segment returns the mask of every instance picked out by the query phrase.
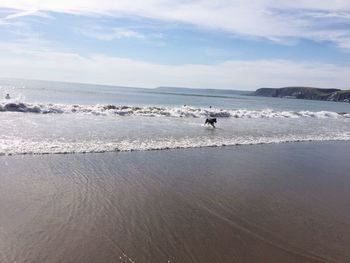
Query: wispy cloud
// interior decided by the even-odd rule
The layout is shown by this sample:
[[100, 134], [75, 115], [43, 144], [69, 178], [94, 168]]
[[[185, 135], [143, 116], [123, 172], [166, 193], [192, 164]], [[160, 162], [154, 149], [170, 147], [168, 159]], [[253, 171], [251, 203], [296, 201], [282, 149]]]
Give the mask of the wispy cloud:
[[13, 12], [12, 13], [7, 15], [3, 18], [1, 19], [6, 20], [11, 20], [23, 17], [29, 16], [42, 17], [47, 18], [51, 18], [53, 17], [44, 12], [34, 9], [32, 10], [25, 10], [23, 11], [21, 10]]
[[[40, 79], [70, 81], [145, 87], [153, 87], [164, 85], [185, 86], [199, 88], [207, 87], [216, 88], [254, 89], [265, 86], [272, 87], [279, 87], [289, 85], [301, 85], [340, 88], [350, 88], [350, 66], [339, 66], [325, 63], [297, 62], [286, 60], [256, 60], [252, 61], [232, 60], [210, 65], [198, 64], [191, 64], [173, 65], [150, 63], [139, 60], [108, 56], [98, 54], [85, 56], [70, 52], [57, 51], [49, 48], [43, 49], [39, 48], [40, 42], [33, 48], [33, 43], [10, 43], [6, 44], [2, 43], [0, 47], [0, 67], [4, 69], [0, 72], [0, 77], [16, 77]], [[22, 53], [16, 56], [19, 49]]]
[[121, 27], [117, 28], [115, 27], [111, 29], [107, 30], [100, 27], [94, 26], [92, 27], [88, 27], [81, 29], [79, 29], [80, 33], [88, 37], [89, 37], [104, 41], [111, 41], [117, 39], [130, 38], [141, 39], [145, 39], [146, 37], [145, 35], [135, 30], [130, 29]]
[[[241, 0], [220, 0], [216, 1], [206, 0], [181, 1], [175, 0], [145, 0], [123, 1], [95, 0], [86, 1], [82, 0], [69, 1], [65, 0], [58, 1], [52, 0], [38, 0], [18, 1], [0, 0], [0, 6], [22, 10], [44, 10], [56, 12], [102, 15], [115, 15], [134, 16], [160, 20], [175, 21], [203, 27], [223, 30], [235, 34], [266, 38], [282, 43], [287, 41], [281, 39], [304, 38], [319, 41], [331, 41], [346, 49], [348, 45], [347, 37], [350, 33], [350, 25], [340, 27], [339, 23], [349, 23], [350, 11], [350, 0], [340, 0], [336, 1], [330, 0], [319, 1], [313, 0], [255, 0], [251, 1]], [[334, 37], [333, 33], [318, 39], [319, 24], [324, 26], [323, 31], [327, 30], [331, 33], [334, 29], [342, 32], [345, 37]], [[116, 32], [114, 36], [139, 36], [133, 32]], [[100, 38], [109, 38], [104, 35]]]
[[26, 11], [22, 11], [16, 12], [8, 15], [3, 19], [7, 20], [14, 19], [20, 17], [31, 15], [32, 15], [38, 11], [36, 10], [30, 10]]

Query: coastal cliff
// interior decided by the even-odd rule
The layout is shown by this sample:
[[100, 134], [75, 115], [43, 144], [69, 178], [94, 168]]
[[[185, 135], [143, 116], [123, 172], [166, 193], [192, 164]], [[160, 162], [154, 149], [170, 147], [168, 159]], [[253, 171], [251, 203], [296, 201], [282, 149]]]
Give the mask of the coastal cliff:
[[285, 87], [281, 88], [262, 88], [258, 89], [250, 95], [259, 96], [269, 97], [292, 98], [299, 99], [320, 100], [332, 101], [343, 102], [350, 102], [350, 90], [330, 89], [324, 89], [308, 87]]

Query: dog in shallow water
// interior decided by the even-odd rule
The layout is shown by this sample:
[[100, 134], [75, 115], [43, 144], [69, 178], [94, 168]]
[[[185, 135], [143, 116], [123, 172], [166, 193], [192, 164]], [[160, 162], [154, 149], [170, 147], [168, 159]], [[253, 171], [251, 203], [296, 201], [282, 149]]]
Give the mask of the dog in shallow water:
[[207, 118], [205, 122], [205, 125], [209, 124], [212, 125], [213, 128], [215, 128], [215, 127], [214, 123], [218, 122], [216, 120], [216, 118]]

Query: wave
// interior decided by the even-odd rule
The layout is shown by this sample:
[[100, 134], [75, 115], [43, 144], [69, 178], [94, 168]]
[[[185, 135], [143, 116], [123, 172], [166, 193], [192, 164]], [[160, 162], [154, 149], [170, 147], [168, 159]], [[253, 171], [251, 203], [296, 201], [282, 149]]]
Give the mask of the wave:
[[216, 138], [212, 139], [204, 138], [164, 138], [161, 140], [148, 139], [142, 140], [125, 140], [116, 142], [110, 141], [71, 141], [73, 142], [49, 140], [35, 141], [20, 139], [0, 139], [0, 155], [48, 154], [63, 154], [86, 153], [124, 152], [133, 151], [144, 151], [161, 150], [180, 149], [229, 146], [267, 144], [290, 143], [295, 142], [340, 141], [350, 141], [350, 133], [338, 133], [340, 134], [317, 135], [309, 135], [299, 136], [293, 135], [274, 137], [262, 137], [256, 138], [252, 137], [226, 138]]
[[350, 113], [344, 112], [340, 113], [328, 111], [320, 111], [316, 112], [308, 111], [277, 111], [270, 109], [259, 110], [237, 109], [225, 109], [199, 108], [186, 106], [182, 107], [158, 107], [152, 106], [146, 107], [128, 106], [106, 105], [90, 105], [68, 104], [48, 104], [15, 102], [0, 102], [0, 112], [17, 112], [43, 114], [83, 114], [121, 116], [140, 116], [159, 117], [163, 116], [168, 117], [190, 117], [197, 118], [204, 117], [233, 118], [298, 118], [302, 117], [315, 118], [350, 118]]

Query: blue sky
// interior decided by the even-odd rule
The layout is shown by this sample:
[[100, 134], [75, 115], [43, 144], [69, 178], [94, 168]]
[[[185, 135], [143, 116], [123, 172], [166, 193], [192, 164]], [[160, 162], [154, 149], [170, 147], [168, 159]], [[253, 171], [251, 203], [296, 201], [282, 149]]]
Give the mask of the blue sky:
[[228, 0], [216, 1], [197, 0], [193, 1], [154, 0], [134, 1], [133, 3], [102, 0], [98, 1], [33, 1], [0, 1], [0, 65], [2, 69], [0, 77], [28, 78], [147, 87], [154, 87], [163, 85], [202, 88], [256, 89], [263, 86], [276, 87], [294, 85], [301, 85], [325, 87], [350, 88], [350, 3], [346, 1], [324, 1], [320, 4], [316, 1], [283, 1], [283, 4], [275, 0], [257, 1]]

